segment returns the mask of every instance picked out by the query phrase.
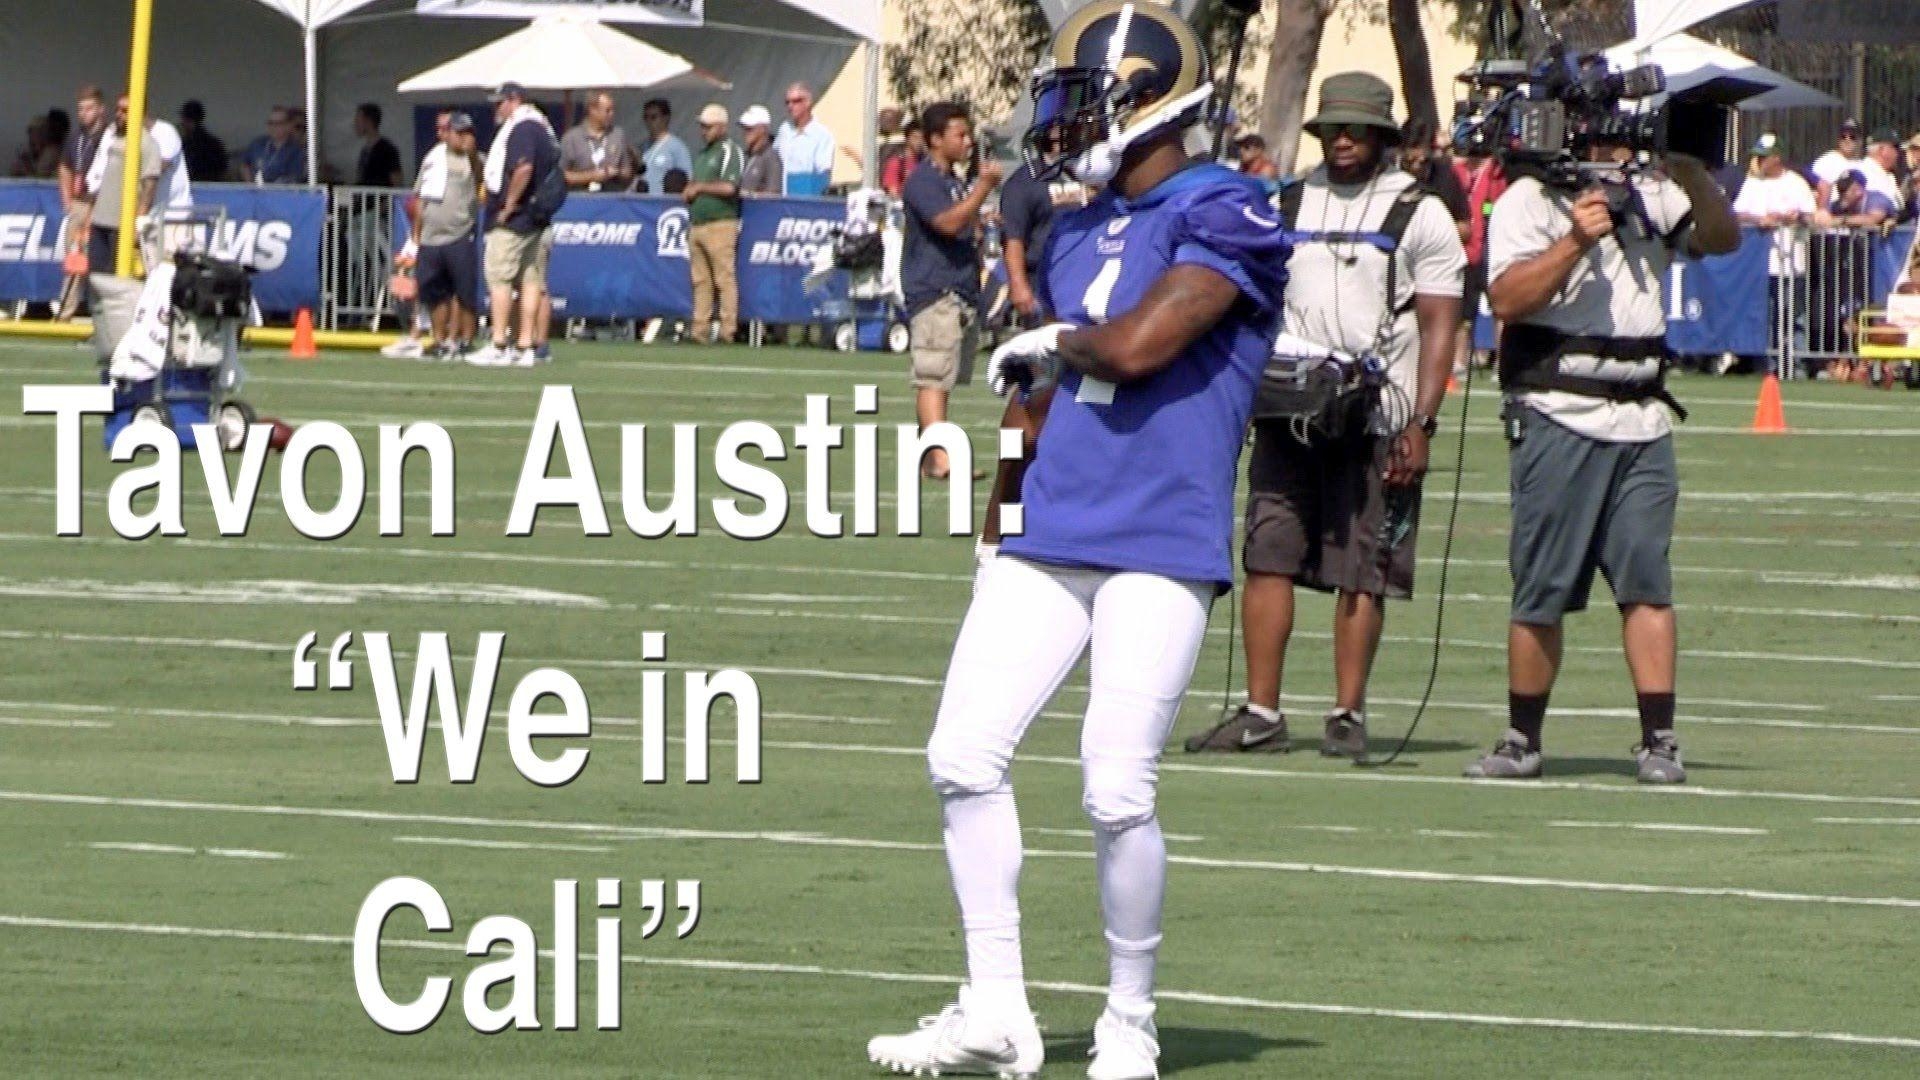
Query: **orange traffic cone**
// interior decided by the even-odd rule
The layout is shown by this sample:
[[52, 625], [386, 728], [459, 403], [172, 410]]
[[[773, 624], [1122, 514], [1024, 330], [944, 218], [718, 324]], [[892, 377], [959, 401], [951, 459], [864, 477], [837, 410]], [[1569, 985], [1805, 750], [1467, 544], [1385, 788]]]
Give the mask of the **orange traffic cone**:
[[1788, 431], [1785, 419], [1778, 378], [1769, 372], [1763, 380], [1752, 423], [1752, 431], [1756, 433], [1784, 433]]
[[308, 309], [300, 308], [297, 313], [289, 352], [289, 356], [294, 359], [314, 359], [317, 355], [311, 314]]

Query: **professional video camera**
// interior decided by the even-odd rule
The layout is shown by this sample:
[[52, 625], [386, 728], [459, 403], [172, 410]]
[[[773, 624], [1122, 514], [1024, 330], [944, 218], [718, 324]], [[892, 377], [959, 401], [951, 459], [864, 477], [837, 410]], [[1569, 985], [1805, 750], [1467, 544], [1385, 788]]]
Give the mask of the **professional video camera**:
[[[1532, 176], [1553, 187], [1580, 188], [1591, 182], [1590, 151], [1596, 145], [1626, 147], [1634, 157], [1660, 155], [1668, 149], [1667, 110], [1629, 104], [1664, 93], [1667, 80], [1658, 65], [1618, 70], [1599, 54], [1575, 52], [1557, 35], [1534, 0], [1496, 0], [1491, 6], [1479, 61], [1460, 78], [1469, 88], [1456, 113], [1454, 140], [1457, 153], [1498, 155], [1511, 176]], [[1522, 59], [1527, 15], [1545, 44], [1537, 60]]]

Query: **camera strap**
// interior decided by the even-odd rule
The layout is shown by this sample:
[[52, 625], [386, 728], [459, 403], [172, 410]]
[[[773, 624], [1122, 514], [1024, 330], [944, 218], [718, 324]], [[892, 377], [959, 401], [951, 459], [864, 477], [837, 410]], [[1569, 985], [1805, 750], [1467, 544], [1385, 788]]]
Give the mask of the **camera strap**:
[[[1502, 388], [1508, 392], [1533, 391], [1558, 391], [1623, 403], [1659, 401], [1684, 422], [1689, 414], [1665, 387], [1665, 365], [1671, 354], [1663, 337], [1632, 338], [1566, 334], [1551, 328], [1519, 323], [1505, 325], [1500, 339], [1499, 371]], [[1569, 374], [1558, 370], [1559, 359], [1570, 354], [1632, 362], [1659, 359], [1662, 363], [1657, 375], [1649, 380], [1624, 381]]]
[[1424, 185], [1416, 182], [1396, 196], [1378, 230], [1328, 231], [1298, 230], [1298, 222], [1307, 184], [1300, 182], [1282, 187], [1277, 200], [1282, 222], [1295, 246], [1306, 244], [1363, 244], [1372, 246], [1383, 252], [1387, 259], [1386, 287], [1387, 299], [1382, 325], [1376, 334], [1376, 351], [1393, 321], [1410, 309], [1415, 301], [1411, 293], [1402, 301], [1395, 296], [1399, 252], [1408, 229], [1424, 198], [1432, 192]]

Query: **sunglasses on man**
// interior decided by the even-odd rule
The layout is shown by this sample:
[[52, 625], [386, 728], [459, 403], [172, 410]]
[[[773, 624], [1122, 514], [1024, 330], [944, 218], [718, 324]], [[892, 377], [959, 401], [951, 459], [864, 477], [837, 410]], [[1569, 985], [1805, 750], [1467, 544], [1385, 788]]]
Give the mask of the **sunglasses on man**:
[[1351, 140], [1360, 141], [1367, 137], [1375, 129], [1372, 125], [1357, 123], [1347, 123], [1345, 124], [1324, 124], [1317, 127], [1317, 135], [1323, 141], [1331, 141], [1343, 134]]

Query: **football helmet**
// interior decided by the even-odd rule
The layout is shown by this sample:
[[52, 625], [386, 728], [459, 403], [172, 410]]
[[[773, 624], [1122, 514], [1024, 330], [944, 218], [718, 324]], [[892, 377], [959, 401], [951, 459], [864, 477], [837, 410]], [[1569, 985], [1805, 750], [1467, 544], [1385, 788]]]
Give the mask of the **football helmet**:
[[1174, 10], [1156, 0], [1094, 0], [1068, 17], [1055, 36], [1051, 65], [1033, 79], [1034, 116], [1023, 146], [1026, 161], [1041, 179], [1049, 180], [1064, 172], [1085, 183], [1107, 183], [1116, 174], [1128, 148], [1149, 136], [1169, 129], [1182, 130], [1201, 120], [1214, 93], [1209, 62], [1196, 34]]

